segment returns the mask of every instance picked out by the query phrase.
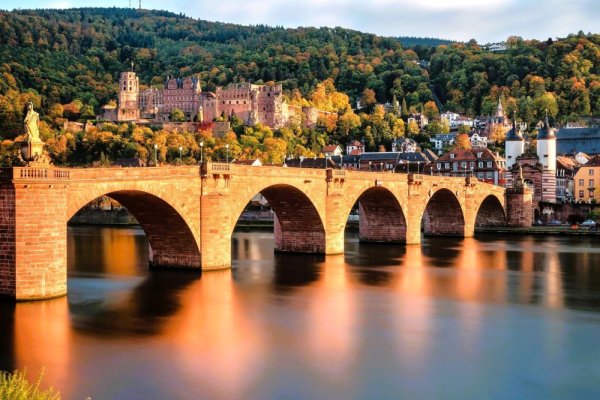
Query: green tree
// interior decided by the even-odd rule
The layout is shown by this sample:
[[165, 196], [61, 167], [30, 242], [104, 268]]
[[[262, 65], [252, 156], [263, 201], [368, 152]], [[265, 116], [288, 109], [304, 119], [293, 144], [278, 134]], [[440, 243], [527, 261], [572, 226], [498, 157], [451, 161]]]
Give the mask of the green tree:
[[185, 115], [183, 111], [177, 108], [173, 108], [173, 109], [170, 114], [170, 117], [171, 121], [176, 122], [184, 122], [186, 119]]

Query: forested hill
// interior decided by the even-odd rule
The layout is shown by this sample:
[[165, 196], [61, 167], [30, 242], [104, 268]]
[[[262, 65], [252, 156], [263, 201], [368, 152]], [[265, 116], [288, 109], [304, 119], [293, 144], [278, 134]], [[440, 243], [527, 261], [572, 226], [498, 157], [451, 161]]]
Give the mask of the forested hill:
[[[169, 12], [111, 8], [84, 8], [80, 9], [0, 12], [0, 126], [9, 131], [13, 125], [19, 127], [24, 99], [32, 97], [45, 112], [53, 105], [79, 101], [82, 117], [92, 117], [101, 105], [116, 97], [118, 75], [133, 62], [143, 84], [161, 86], [167, 76], [199, 75], [206, 90], [237, 81], [263, 82], [280, 81], [289, 95], [295, 89], [307, 97], [319, 82], [331, 77], [337, 90], [347, 93], [353, 102], [368, 88], [373, 90], [379, 103], [395, 97], [409, 108], [419, 109], [432, 98], [431, 85], [447, 109], [470, 114], [490, 114], [500, 98], [509, 111], [519, 110], [519, 117], [530, 124], [548, 108], [551, 116], [561, 120], [600, 113], [600, 35], [579, 33], [560, 40], [539, 41], [509, 38], [507, 51], [489, 52], [480, 48], [475, 41], [430, 47], [410, 39], [384, 37], [341, 28], [304, 28], [288, 29], [258, 25], [248, 26], [202, 21]], [[422, 58], [431, 62], [425, 70], [419, 63]], [[411, 49], [403, 48], [402, 41], [416, 45]], [[24, 97], [22, 92], [28, 89], [36, 91]]]
[[[209, 91], [217, 86], [243, 80], [255, 82], [281, 81], [287, 91], [298, 87], [304, 96], [320, 81], [333, 76], [338, 89], [356, 99], [366, 86], [372, 88], [381, 101], [391, 97], [394, 81], [401, 76], [409, 92], [415, 92], [421, 83], [423, 91], [429, 91], [426, 73], [412, 61], [417, 59], [416, 53], [403, 49], [398, 38], [387, 38], [341, 28], [308, 28], [286, 29], [280, 27], [248, 26], [202, 21], [167, 12], [111, 8], [86, 8], [82, 9], [0, 12], [0, 56], [3, 72], [14, 76], [18, 89], [33, 88], [40, 91], [49, 102], [68, 102], [75, 98], [102, 103], [114, 96], [119, 72], [129, 68], [132, 60], [143, 84], [161, 85], [167, 75], [182, 76], [199, 73], [205, 86]], [[4, 92], [11, 83], [4, 81], [0, 91]]]

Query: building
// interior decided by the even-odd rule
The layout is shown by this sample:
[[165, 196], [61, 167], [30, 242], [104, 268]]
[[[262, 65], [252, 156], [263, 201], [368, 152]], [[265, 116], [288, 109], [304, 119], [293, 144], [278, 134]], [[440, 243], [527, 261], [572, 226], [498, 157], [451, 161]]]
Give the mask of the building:
[[180, 78], [167, 78], [163, 89], [152, 88], [141, 90], [139, 86], [139, 79], [134, 71], [120, 73], [118, 105], [114, 107], [104, 106], [98, 120], [119, 121], [137, 121], [143, 118], [161, 122], [170, 122], [173, 109], [182, 110], [187, 121], [210, 122], [222, 117], [228, 119], [234, 116], [238, 118], [246, 125], [262, 124], [275, 129], [297, 122], [309, 127], [315, 126], [321, 120], [334, 113], [319, 110], [313, 107], [302, 107], [286, 104], [283, 99], [282, 86], [277, 84], [269, 85], [256, 85], [248, 83], [239, 83], [217, 88], [215, 92], [202, 92], [199, 78], [195, 76]]
[[362, 142], [355, 140], [354, 139], [351, 143], [346, 146], [346, 154], [349, 155], [359, 155], [363, 153], [364, 151], [365, 146]]
[[600, 154], [600, 127], [596, 127], [594, 128], [580, 128], [560, 129], [556, 135], [557, 139], [557, 153], [563, 155], [572, 155], [581, 152], [591, 155], [595, 155]]
[[481, 136], [477, 133], [473, 133], [470, 137], [469, 139], [473, 148], [487, 148], [488, 142], [488, 138], [484, 136]]
[[395, 152], [407, 152], [411, 153], [416, 152], [419, 147], [414, 139], [405, 137], [395, 138], [392, 142], [391, 150]]
[[340, 146], [335, 144], [333, 145], [329, 145], [324, 147], [321, 152], [325, 157], [334, 156], [338, 156], [342, 154], [342, 150]]
[[507, 163], [509, 166], [506, 175], [506, 186], [511, 188], [513, 181], [513, 177], [521, 172], [526, 182], [533, 190], [533, 202], [556, 202], [557, 187], [556, 186], [556, 179], [557, 175], [556, 170], [556, 129], [550, 127], [547, 116], [545, 121], [541, 126], [538, 133], [536, 153], [531, 152], [527, 153], [525, 150], [524, 142], [517, 127], [513, 127], [507, 135], [507, 139], [505, 143], [505, 150], [507, 157]]
[[441, 154], [444, 148], [448, 146], [452, 146], [456, 139], [456, 133], [450, 133], [448, 134], [437, 134], [430, 138], [430, 142], [433, 144], [433, 148], [440, 154]]
[[429, 163], [425, 168], [424, 173], [429, 174], [445, 176], [475, 176], [480, 180], [489, 183], [501, 186], [505, 186], [505, 175], [506, 161], [501, 157], [486, 148], [484, 149], [456, 149], [441, 156], [433, 163]]
[[579, 168], [574, 177], [574, 193], [575, 201], [579, 202], [592, 203], [597, 202], [598, 195], [595, 189], [600, 186], [600, 155], [596, 155], [586, 164]]
[[556, 200], [559, 202], [568, 202], [574, 200], [574, 177], [578, 167], [577, 162], [572, 158], [561, 156], [557, 156], [556, 183]]

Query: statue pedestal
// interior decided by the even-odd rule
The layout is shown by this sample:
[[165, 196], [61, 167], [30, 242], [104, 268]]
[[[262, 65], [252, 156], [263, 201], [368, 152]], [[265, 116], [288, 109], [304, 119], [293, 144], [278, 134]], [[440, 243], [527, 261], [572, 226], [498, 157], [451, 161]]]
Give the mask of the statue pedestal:
[[21, 153], [22, 159], [26, 162], [28, 166], [45, 166], [49, 165], [49, 160], [47, 156], [44, 152], [44, 143], [40, 140], [35, 141], [29, 141], [21, 143]]

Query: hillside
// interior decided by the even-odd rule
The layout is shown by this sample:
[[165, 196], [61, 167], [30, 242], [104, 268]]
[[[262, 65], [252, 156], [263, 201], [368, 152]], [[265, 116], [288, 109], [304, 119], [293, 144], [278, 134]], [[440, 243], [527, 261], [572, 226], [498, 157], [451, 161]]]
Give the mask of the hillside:
[[[382, 37], [342, 28], [304, 28], [288, 29], [260, 25], [246, 26], [197, 20], [169, 12], [111, 8], [87, 8], [83, 9], [0, 11], [0, 137], [4, 138], [0, 152], [0, 165], [10, 165], [15, 159], [15, 136], [21, 133], [24, 105], [31, 100], [43, 118], [42, 134], [47, 139], [54, 162], [76, 165], [133, 156], [148, 158], [157, 142], [165, 146], [160, 159], [175, 160], [180, 145], [188, 151], [190, 164], [198, 160], [198, 137], [124, 126], [114, 126], [80, 135], [63, 134], [62, 123], [66, 120], [93, 119], [102, 105], [116, 98], [118, 75], [133, 65], [143, 85], [162, 86], [167, 76], [199, 76], [204, 90], [214, 90], [216, 86], [245, 81], [256, 83], [280, 82], [291, 104], [310, 104], [333, 113], [314, 128], [291, 127], [275, 133], [263, 127], [246, 128], [233, 121], [235, 133], [222, 140], [204, 138], [206, 155], [225, 153], [225, 143], [230, 144], [235, 156], [244, 158], [260, 157], [266, 162], [280, 162], [285, 154], [313, 156], [327, 143], [345, 144], [354, 139], [363, 139], [368, 150], [389, 149], [393, 139], [406, 134], [415, 138], [425, 147], [429, 144], [428, 135], [442, 131], [443, 125], [436, 121], [421, 133], [415, 124], [406, 124], [407, 112], [422, 110], [432, 120], [440, 116], [433, 98], [446, 109], [472, 115], [491, 115], [500, 99], [507, 111], [531, 126], [547, 112], [555, 123], [600, 114], [600, 35], [580, 32], [562, 39], [543, 41], [508, 38], [506, 51], [492, 52], [481, 48], [476, 42], [440, 44], [438, 39]], [[395, 98], [402, 106], [402, 113], [375, 105]], [[356, 115], [351, 108], [359, 98], [366, 107]], [[501, 138], [494, 143], [497, 149], [501, 148]]]
[[406, 92], [419, 92], [419, 101], [428, 101], [431, 97], [426, 72], [413, 62], [417, 57], [414, 52], [404, 50], [397, 38], [386, 38], [341, 28], [309, 28], [287, 29], [262, 26], [243, 26], [197, 20], [168, 12], [110, 8], [89, 8], [85, 9], [0, 12], [0, 70], [6, 77], [0, 85], [0, 95], [10, 88], [21, 90], [32, 87], [42, 95], [45, 104], [66, 103], [79, 99], [95, 108], [116, 96], [118, 73], [129, 68], [132, 60], [143, 84], [162, 85], [167, 76], [181, 76], [199, 74], [207, 91], [217, 86], [240, 81], [262, 82], [281, 81], [285, 90], [299, 89], [302, 95], [307, 95], [317, 83], [331, 77], [338, 88], [356, 100], [366, 87], [374, 89], [379, 102], [391, 98], [394, 93], [401, 97]]

